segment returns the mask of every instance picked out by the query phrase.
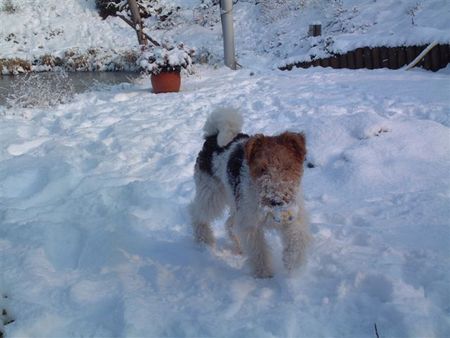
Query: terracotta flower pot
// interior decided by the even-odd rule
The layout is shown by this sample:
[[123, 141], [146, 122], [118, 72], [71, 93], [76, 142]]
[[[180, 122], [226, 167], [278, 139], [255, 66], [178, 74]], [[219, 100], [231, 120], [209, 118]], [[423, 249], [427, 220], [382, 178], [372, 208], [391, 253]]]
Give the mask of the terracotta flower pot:
[[163, 71], [158, 74], [151, 74], [151, 81], [154, 93], [158, 93], [177, 92], [180, 90], [181, 80], [180, 71]]

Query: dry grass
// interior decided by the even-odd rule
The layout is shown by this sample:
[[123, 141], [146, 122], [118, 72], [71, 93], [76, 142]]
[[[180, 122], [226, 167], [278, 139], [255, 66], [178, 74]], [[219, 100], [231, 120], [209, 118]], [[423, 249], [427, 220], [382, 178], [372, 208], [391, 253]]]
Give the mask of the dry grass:
[[0, 58], [0, 74], [19, 75], [17, 74], [28, 73], [34, 71], [50, 71], [54, 70], [77, 71], [91, 71], [106, 70], [111, 71], [130, 70], [137, 69], [136, 62], [138, 55], [138, 51], [131, 50], [125, 51], [109, 51], [96, 48], [90, 48], [84, 51], [74, 48], [65, 51], [64, 55], [60, 57], [49, 54], [45, 54], [30, 60], [26, 60], [19, 58]]
[[5, 71], [10, 74], [16, 74], [30, 72], [31, 70], [31, 63], [28, 61], [19, 58], [7, 59], [2, 58], [1, 60], [0, 58], [0, 72], [4, 74]]

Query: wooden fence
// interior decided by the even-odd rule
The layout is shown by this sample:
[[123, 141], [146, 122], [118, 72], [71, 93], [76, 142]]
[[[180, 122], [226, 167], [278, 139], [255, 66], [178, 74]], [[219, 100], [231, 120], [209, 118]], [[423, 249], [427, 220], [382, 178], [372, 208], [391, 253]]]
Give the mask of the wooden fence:
[[[330, 57], [321, 59], [317, 59], [307, 62], [298, 62], [279, 67], [280, 70], [290, 70], [295, 67], [302, 68], [308, 68], [313, 66], [317, 66], [337, 68], [360, 69], [360, 68], [375, 69], [381, 68], [398, 69], [412, 62], [428, 45], [422, 46], [394, 47], [377, 47], [373, 48], [367, 47], [361, 48], [339, 55], [334, 55]], [[450, 44], [438, 44], [416, 65], [428, 70], [436, 71], [447, 66], [450, 61]]]

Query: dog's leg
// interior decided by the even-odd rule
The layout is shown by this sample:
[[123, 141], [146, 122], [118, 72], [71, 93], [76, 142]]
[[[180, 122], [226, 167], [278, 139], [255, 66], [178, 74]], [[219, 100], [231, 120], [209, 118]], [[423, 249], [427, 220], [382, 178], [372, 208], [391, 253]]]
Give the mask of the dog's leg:
[[244, 229], [241, 229], [239, 234], [241, 242], [243, 245], [244, 252], [249, 258], [250, 263], [253, 270], [254, 276], [258, 278], [269, 278], [273, 277], [273, 272], [271, 255], [270, 250], [266, 242], [263, 229], [259, 227], [252, 227]]
[[300, 221], [284, 226], [281, 231], [281, 236], [283, 243], [283, 262], [285, 267], [288, 271], [292, 271], [302, 265], [305, 261], [307, 248], [311, 240], [307, 224], [305, 220], [298, 220]]
[[235, 221], [235, 213], [231, 211], [231, 214], [227, 220], [226, 223], [226, 227], [228, 234], [230, 238], [233, 243], [233, 252], [236, 254], [241, 255], [242, 253], [241, 247], [240, 244], [239, 239], [235, 233], [234, 231]]
[[197, 242], [213, 246], [215, 242], [213, 233], [210, 224], [212, 221], [221, 215], [226, 205], [225, 194], [223, 186], [217, 179], [197, 169], [194, 175], [196, 186], [196, 194], [189, 208], [193, 228], [194, 236]]

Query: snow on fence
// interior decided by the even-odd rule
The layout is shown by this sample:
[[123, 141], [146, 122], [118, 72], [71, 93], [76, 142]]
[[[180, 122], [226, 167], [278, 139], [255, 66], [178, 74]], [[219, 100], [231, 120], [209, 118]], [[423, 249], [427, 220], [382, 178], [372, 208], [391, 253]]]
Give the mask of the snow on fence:
[[[309, 61], [299, 62], [289, 64], [279, 67], [280, 70], [291, 70], [295, 67], [300, 68], [308, 68], [314, 66], [355, 69], [363, 68], [372, 69], [385, 68], [394, 69], [398, 69], [412, 62], [428, 45], [421, 46], [393, 47], [377, 47], [373, 48], [369, 47], [360, 48], [340, 55], [336, 55], [326, 58]], [[427, 70], [436, 71], [447, 66], [450, 62], [450, 44], [437, 44], [417, 65]]]

